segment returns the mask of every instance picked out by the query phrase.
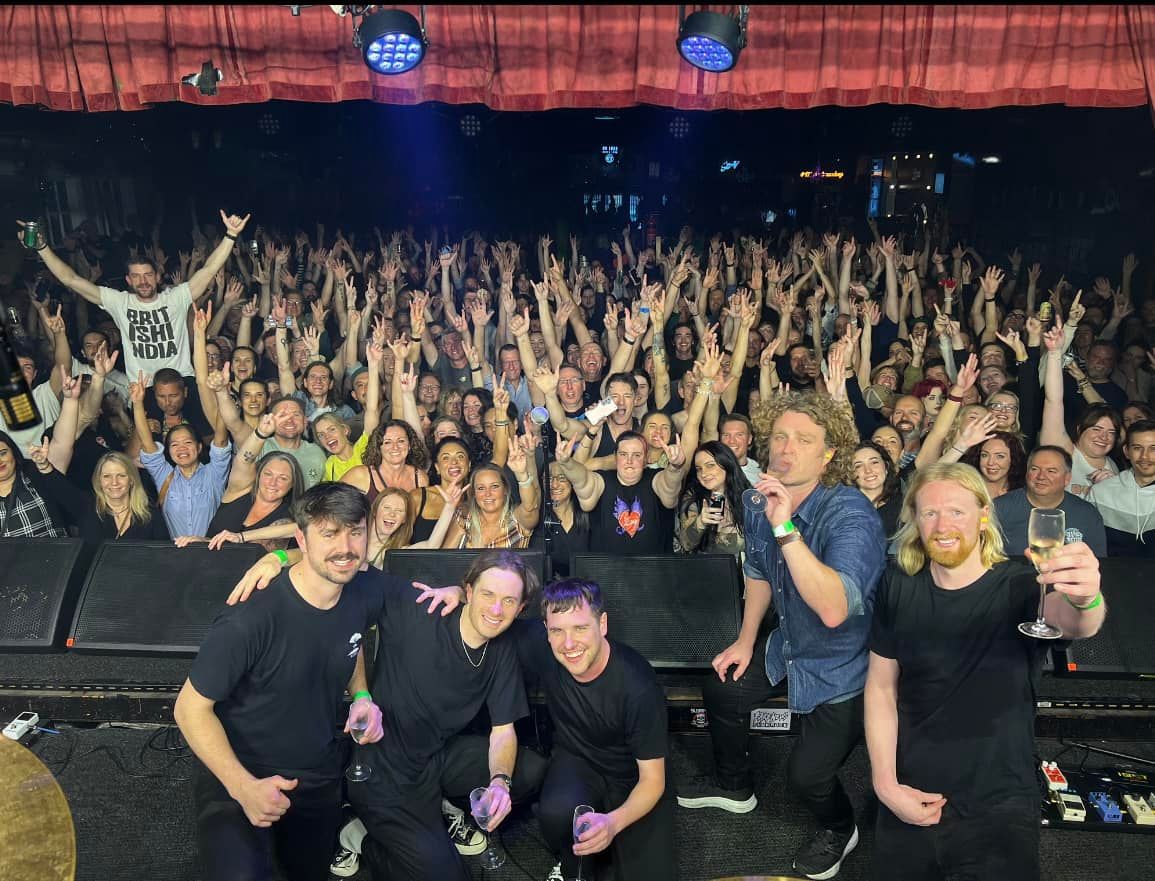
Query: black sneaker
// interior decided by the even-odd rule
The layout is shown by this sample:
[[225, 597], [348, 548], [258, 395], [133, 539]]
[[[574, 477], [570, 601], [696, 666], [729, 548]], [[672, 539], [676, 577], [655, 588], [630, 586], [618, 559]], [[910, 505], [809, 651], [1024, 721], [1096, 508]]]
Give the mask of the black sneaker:
[[711, 777], [693, 777], [690, 781], [678, 786], [678, 803], [681, 807], [693, 809], [700, 808], [718, 808], [732, 813], [745, 814], [757, 808], [757, 800], [752, 789], [737, 790], [721, 788]]
[[859, 837], [857, 826], [849, 833], [840, 833], [827, 829], [815, 833], [814, 837], [801, 848], [794, 860], [793, 868], [807, 878], [822, 881], [833, 878], [838, 874], [843, 860], [858, 845]]

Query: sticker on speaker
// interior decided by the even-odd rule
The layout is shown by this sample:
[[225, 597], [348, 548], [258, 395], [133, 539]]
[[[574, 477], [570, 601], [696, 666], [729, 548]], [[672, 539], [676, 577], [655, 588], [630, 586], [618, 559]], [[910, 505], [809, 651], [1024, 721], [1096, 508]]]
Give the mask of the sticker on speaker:
[[791, 725], [791, 713], [790, 709], [770, 708], [757, 708], [751, 711], [750, 726], [751, 730], [772, 731], [780, 731], [789, 732]]

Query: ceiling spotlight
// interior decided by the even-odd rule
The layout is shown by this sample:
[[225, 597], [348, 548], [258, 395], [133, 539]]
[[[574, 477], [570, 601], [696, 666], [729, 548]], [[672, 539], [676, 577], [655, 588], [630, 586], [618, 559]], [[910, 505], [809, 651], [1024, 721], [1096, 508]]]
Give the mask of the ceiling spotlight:
[[690, 128], [688, 120], [685, 117], [679, 116], [673, 119], [669, 125], [670, 134], [676, 139], [683, 139], [688, 135]]
[[909, 115], [903, 114], [898, 117], [892, 122], [891, 131], [892, 135], [897, 138], [903, 138], [909, 135], [913, 127], [913, 121]]
[[470, 138], [476, 137], [481, 132], [481, 122], [478, 117], [472, 114], [467, 114], [460, 119], [460, 128], [464, 136]]
[[258, 128], [264, 135], [271, 136], [278, 134], [279, 130], [279, 120], [271, 113], [266, 112], [258, 119], [257, 124]]
[[715, 73], [728, 71], [736, 65], [741, 50], [746, 46], [746, 26], [749, 6], [739, 6], [737, 17], [707, 10], [695, 12], [684, 18], [677, 37], [677, 47], [683, 59], [696, 68]]
[[[376, 72], [387, 75], [396, 75], [410, 71], [421, 63], [428, 47], [424, 25], [409, 13], [393, 9], [384, 9], [364, 16], [355, 33], [354, 44], [361, 48], [366, 65]], [[424, 5], [420, 11], [424, 21]]]
[[991, 164], [989, 165], [998, 164], [1001, 162], [1001, 157], [997, 155], [992, 155], [981, 156], [981, 161], [986, 164]]
[[198, 73], [187, 75], [180, 80], [182, 84], [196, 87], [202, 95], [213, 96], [217, 95], [217, 85], [223, 78], [220, 69], [216, 68], [211, 60], [206, 60]]

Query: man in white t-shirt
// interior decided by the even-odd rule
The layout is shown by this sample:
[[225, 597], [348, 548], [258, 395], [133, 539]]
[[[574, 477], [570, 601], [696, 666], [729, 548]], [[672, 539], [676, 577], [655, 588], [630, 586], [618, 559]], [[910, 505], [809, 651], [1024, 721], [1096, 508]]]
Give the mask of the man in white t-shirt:
[[163, 267], [159, 267], [148, 257], [130, 258], [126, 264], [126, 281], [132, 293], [99, 286], [79, 275], [53, 252], [41, 236], [35, 248], [47, 267], [61, 284], [108, 312], [121, 333], [126, 376], [135, 378], [142, 371], [149, 386], [156, 371], [166, 367], [176, 370], [183, 376], [194, 376], [187, 327], [188, 308], [207, 293], [216, 274], [226, 263], [238, 235], [244, 228], [250, 216], [227, 215], [220, 211], [227, 232], [202, 267], [186, 282], [160, 292], [159, 283]]

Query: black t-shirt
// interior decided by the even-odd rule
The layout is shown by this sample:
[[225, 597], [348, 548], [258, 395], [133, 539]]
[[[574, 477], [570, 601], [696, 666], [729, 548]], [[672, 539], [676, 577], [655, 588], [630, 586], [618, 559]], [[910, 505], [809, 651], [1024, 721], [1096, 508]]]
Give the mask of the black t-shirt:
[[615, 786], [633, 786], [638, 780], [637, 761], [664, 758], [667, 753], [667, 720], [665, 695], [649, 662], [629, 646], [609, 639], [610, 660], [602, 674], [589, 683], [578, 682], [554, 657], [542, 621], [516, 621], [517, 649], [523, 668], [536, 676], [545, 692], [550, 715], [555, 725], [555, 746], [583, 760]]
[[293, 777], [302, 771], [314, 776], [336, 777], [341, 770], [340, 731], [344, 723], [343, 696], [354, 670], [363, 632], [380, 608], [380, 592], [365, 573], [344, 586], [337, 604], [328, 611], [313, 607], [297, 592], [286, 569], [265, 590], [255, 592], [247, 602], [222, 609], [205, 638], [190, 671], [189, 679], [198, 692], [212, 701], [235, 754], [244, 765], [272, 768]]
[[601, 387], [603, 380], [602, 378], [592, 382], [586, 381], [584, 386], [583, 397], [583, 402], [585, 409], [599, 402], [602, 398]]
[[876, 596], [869, 650], [899, 663], [897, 771], [898, 782], [927, 792], [942, 793], [961, 815], [980, 812], [1009, 798], [1035, 797], [1037, 790], [1034, 757], [1035, 686], [1049, 642], [1024, 636], [1017, 629], [1018, 624], [1035, 618], [1040, 594], [1033, 567], [1019, 559], [1000, 563], [966, 588], [947, 590], [934, 585], [929, 566], [909, 577], [892, 563], [887, 569]]
[[410, 784], [418, 782], [449, 738], [463, 731], [486, 706], [492, 726], [510, 724], [528, 714], [528, 706], [513, 641], [506, 634], [488, 642], [483, 649], [470, 649], [467, 657], [460, 630], [460, 618], [467, 608], [463, 605], [448, 616], [427, 613], [427, 605], [416, 603], [417, 593], [408, 581], [378, 573], [384, 597], [378, 623], [381, 647], [375, 664], [372, 693], [383, 714], [384, 738], [367, 748], [376, 783]]
[[591, 535], [590, 548], [592, 552], [631, 555], [670, 554], [673, 546], [673, 512], [661, 503], [651, 485], [656, 473], [646, 470], [638, 484], [627, 487], [622, 486], [614, 470], [596, 472], [604, 479], [605, 488], [596, 506], [590, 514]]

